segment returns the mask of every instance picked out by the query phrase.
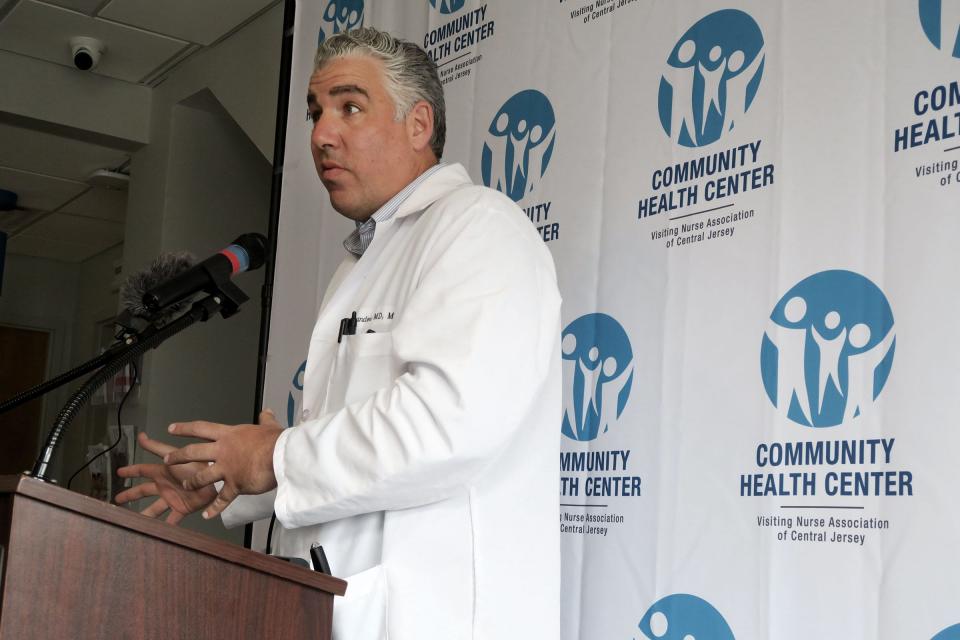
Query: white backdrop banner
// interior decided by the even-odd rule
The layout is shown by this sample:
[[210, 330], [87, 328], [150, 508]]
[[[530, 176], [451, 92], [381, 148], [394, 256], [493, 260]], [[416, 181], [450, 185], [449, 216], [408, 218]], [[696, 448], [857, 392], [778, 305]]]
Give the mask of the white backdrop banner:
[[423, 46], [438, 64], [449, 111], [445, 160], [464, 164], [475, 180], [508, 194], [525, 211], [556, 259], [564, 304], [565, 413], [559, 428], [564, 445], [557, 469], [563, 552], [563, 639], [960, 639], [960, 511], [957, 506], [960, 396], [957, 275], [960, 265], [960, 3], [956, 0], [742, 0], [311, 0], [298, 3], [268, 374], [264, 403], [296, 424], [308, 341], [322, 292], [340, 258], [351, 224], [331, 210], [310, 158], [305, 94], [317, 42], [357, 25], [377, 26]]

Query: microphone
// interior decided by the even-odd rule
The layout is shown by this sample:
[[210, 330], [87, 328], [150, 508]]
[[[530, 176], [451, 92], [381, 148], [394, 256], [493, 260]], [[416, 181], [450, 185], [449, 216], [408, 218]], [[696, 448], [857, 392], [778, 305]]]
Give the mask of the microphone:
[[266, 252], [266, 237], [257, 233], [248, 233], [240, 236], [227, 247], [216, 254], [176, 275], [161, 284], [151, 287], [142, 297], [143, 305], [148, 312], [155, 314], [175, 303], [184, 302], [196, 293], [203, 291], [210, 293], [219, 292], [228, 285], [231, 277], [241, 272], [258, 269], [264, 264]]
[[[183, 273], [195, 265], [197, 261], [193, 255], [187, 252], [175, 252], [158, 256], [153, 262], [144, 269], [127, 277], [120, 287], [119, 296], [124, 315], [151, 321], [155, 319], [155, 314], [149, 311], [143, 303], [143, 297], [150, 290]], [[165, 308], [163, 315], [168, 318], [176, 315], [186, 307], [186, 302]]]

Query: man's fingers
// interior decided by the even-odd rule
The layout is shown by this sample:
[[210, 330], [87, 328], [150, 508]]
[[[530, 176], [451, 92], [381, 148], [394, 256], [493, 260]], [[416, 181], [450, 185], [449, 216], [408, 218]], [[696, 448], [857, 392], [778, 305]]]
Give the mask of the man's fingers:
[[146, 465], [139, 464], [135, 464], [118, 468], [116, 473], [119, 477], [126, 478], [130, 478], [145, 477], [142, 467]]
[[238, 491], [232, 486], [225, 483], [220, 492], [211, 504], [205, 508], [202, 515], [206, 519], [212, 518], [220, 514], [238, 495]]
[[164, 466], [160, 464], [142, 463], [122, 467], [117, 469], [117, 476], [124, 478], [145, 478], [153, 480], [162, 475], [164, 470]]
[[117, 504], [124, 504], [144, 497], [155, 496], [159, 494], [156, 484], [152, 482], [145, 482], [123, 491], [117, 494], [115, 500]]
[[185, 515], [175, 510], [171, 510], [170, 514], [166, 517], [166, 523], [173, 525], [178, 525], [183, 519]]
[[216, 443], [201, 443], [187, 445], [182, 448], [171, 451], [164, 456], [164, 463], [170, 465], [191, 462], [205, 462], [214, 460], [217, 447]]
[[194, 422], [175, 423], [170, 425], [168, 429], [169, 433], [179, 436], [191, 436], [213, 441], [219, 439], [230, 426], [202, 421], [192, 421]]
[[155, 518], [163, 514], [169, 507], [166, 501], [161, 498], [159, 498], [140, 512], [141, 514], [151, 518]]
[[140, 432], [137, 437], [139, 445], [144, 449], [157, 456], [162, 457], [171, 451], [177, 449], [174, 446], [151, 438], [144, 432]]
[[224, 479], [224, 475], [219, 465], [210, 465], [193, 476], [183, 481], [183, 487], [188, 490], [197, 490], [204, 487]]

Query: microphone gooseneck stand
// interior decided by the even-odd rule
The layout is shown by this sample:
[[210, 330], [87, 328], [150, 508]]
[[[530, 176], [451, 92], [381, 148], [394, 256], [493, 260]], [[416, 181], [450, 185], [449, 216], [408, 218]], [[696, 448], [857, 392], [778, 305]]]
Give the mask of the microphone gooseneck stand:
[[58, 415], [54, 425], [47, 437], [44, 447], [31, 472], [32, 477], [45, 482], [56, 482], [48, 474], [50, 464], [57, 446], [67, 428], [95, 391], [120, 370], [123, 366], [199, 321], [203, 322], [219, 312], [225, 317], [231, 316], [248, 297], [229, 282], [227, 287], [194, 303], [188, 312], [160, 328], [151, 327], [134, 338], [135, 342], [124, 346], [119, 351], [107, 352], [100, 357], [107, 361], [100, 370], [88, 379], [78, 391], [74, 393]]

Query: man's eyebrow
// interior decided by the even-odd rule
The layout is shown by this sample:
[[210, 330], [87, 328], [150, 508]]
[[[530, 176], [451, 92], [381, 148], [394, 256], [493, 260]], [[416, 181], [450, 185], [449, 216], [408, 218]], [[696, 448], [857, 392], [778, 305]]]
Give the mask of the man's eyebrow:
[[[357, 94], [362, 95], [369, 99], [369, 93], [363, 88], [357, 85], [350, 84], [348, 85], [339, 85], [335, 86], [329, 90], [329, 95], [333, 96], [347, 94]], [[307, 102], [308, 106], [313, 106], [318, 104], [317, 95], [311, 91], [307, 95]]]
[[356, 93], [364, 96], [368, 98], [370, 97], [368, 92], [363, 88], [357, 85], [351, 84], [339, 85], [332, 87], [329, 91], [329, 95], [334, 96], [344, 94]]

